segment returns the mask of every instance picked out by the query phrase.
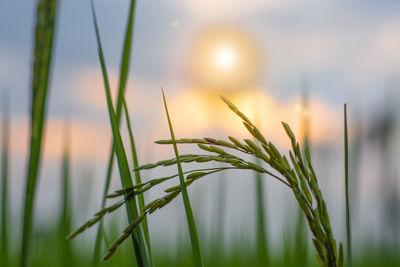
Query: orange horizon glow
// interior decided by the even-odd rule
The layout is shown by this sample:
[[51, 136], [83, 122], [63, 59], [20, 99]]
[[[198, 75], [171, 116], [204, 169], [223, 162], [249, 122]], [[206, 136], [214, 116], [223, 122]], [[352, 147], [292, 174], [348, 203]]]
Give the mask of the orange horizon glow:
[[[184, 91], [173, 98], [170, 104], [171, 109], [171, 113], [174, 117], [176, 132], [182, 137], [192, 137], [207, 133], [211, 130], [223, 135], [229, 135], [248, 138], [249, 134], [243, 125], [240, 118], [232, 112], [218, 96], [218, 94], [204, 90], [197, 90], [193, 89]], [[237, 92], [233, 92], [224, 95], [230, 99], [242, 112], [260, 128], [265, 137], [281, 146], [286, 147], [290, 145], [286, 134], [281, 123], [283, 121], [287, 122], [291, 126], [293, 131], [300, 141], [302, 135], [301, 118], [303, 115], [303, 109], [299, 108], [301, 102], [298, 98], [291, 99], [284, 102], [277, 100], [262, 90], [262, 88], [253, 88], [245, 91]], [[311, 144], [325, 144], [341, 140], [341, 115], [340, 111], [317, 99], [310, 99], [308, 114], [310, 122], [309, 136]]]

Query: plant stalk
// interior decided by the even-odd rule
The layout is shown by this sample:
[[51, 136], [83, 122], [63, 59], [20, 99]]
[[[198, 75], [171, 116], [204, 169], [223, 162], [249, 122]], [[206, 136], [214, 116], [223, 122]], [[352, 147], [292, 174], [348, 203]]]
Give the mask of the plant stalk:
[[347, 112], [347, 104], [344, 104], [344, 142], [345, 164], [345, 187], [346, 209], [346, 230], [347, 252], [347, 266], [350, 267], [352, 266], [352, 251], [351, 230], [350, 205], [349, 192], [349, 171], [348, 144], [348, 133]]
[[193, 254], [194, 258], [194, 262], [196, 267], [201, 267], [203, 266], [201, 253], [198, 236], [197, 230], [192, 210], [186, 186], [184, 177], [177, 146], [175, 142], [175, 137], [172, 124], [169, 114], [164, 92], [162, 89], [163, 100], [166, 114], [170, 131], [172, 141], [174, 142], [173, 145], [174, 150], [177, 162], [176, 161], [178, 170], [181, 189], [182, 196], [184, 204], [188, 226], [191, 240]]
[[31, 128], [30, 143], [26, 184], [23, 219], [23, 229], [21, 243], [21, 247], [20, 266], [23, 267], [27, 266], [34, 210], [34, 202], [41, 155], [43, 131], [46, 119], [46, 106], [48, 91], [48, 85], [51, 69], [54, 37], [58, 0], [39, 0], [37, 7], [34, 58], [32, 78], [31, 117]]

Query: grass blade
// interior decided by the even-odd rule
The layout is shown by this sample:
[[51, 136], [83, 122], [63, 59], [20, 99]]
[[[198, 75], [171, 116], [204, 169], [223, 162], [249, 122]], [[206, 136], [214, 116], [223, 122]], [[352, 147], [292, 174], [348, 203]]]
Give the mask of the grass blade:
[[[265, 209], [264, 200], [264, 181], [261, 173], [255, 171], [256, 189], [255, 187], [256, 199], [257, 229], [257, 239], [258, 257], [258, 261], [259, 266], [268, 266], [268, 262], [269, 256], [267, 236], [266, 221]], [[255, 157], [255, 162], [259, 167], [262, 164], [261, 159]]]
[[[116, 116], [112, 102], [108, 77], [103, 54], [99, 32], [97, 22], [93, 1], [91, 1], [92, 12], [95, 29], [99, 58], [101, 66], [105, 89], [110, 120], [113, 136], [116, 155], [123, 187], [125, 188], [133, 186], [131, 175], [125, 151], [120, 133]], [[147, 266], [146, 252], [143, 239], [141, 233], [139, 226], [131, 234], [135, 250], [136, 260], [138, 266]], [[126, 207], [128, 218], [130, 222], [134, 221], [138, 216], [138, 212], [135, 198], [132, 198], [126, 202]]]
[[195, 265], [197, 267], [203, 266], [201, 253], [196, 226], [189, 198], [186, 186], [182, 169], [180, 162], [179, 153], [175, 141], [175, 137], [171, 121], [169, 114], [165, 97], [164, 91], [162, 89], [163, 100], [166, 114], [170, 131], [172, 141], [174, 142], [173, 145], [174, 150], [177, 162], [177, 166], [179, 174], [179, 178], [181, 187], [182, 196], [184, 204], [186, 215], [191, 241], [194, 259]]
[[211, 254], [212, 263], [216, 266], [220, 266], [226, 261], [225, 256], [225, 250], [224, 237], [225, 239], [224, 230], [224, 221], [226, 206], [226, 181], [224, 173], [220, 172], [218, 179], [218, 183], [216, 193], [217, 204], [215, 205], [216, 209], [214, 215], [215, 220], [214, 221], [215, 229], [211, 232], [211, 236], [210, 240], [209, 249], [211, 249], [210, 256]]
[[346, 230], [347, 252], [347, 266], [350, 267], [352, 266], [352, 252], [351, 231], [351, 221], [350, 214], [349, 185], [348, 187], [349, 181], [348, 183], [349, 175], [349, 171], [348, 160], [349, 162], [348, 153], [348, 135], [347, 114], [347, 106], [348, 105], [344, 104], [344, 142], [345, 164], [345, 187], [346, 209]]
[[9, 163], [9, 146], [10, 142], [9, 137], [10, 130], [9, 117], [9, 102], [8, 97], [4, 97], [3, 110], [2, 126], [1, 159], [1, 182], [2, 186], [1, 195], [1, 230], [0, 237], [1, 235], [0, 248], [0, 254], [2, 261], [6, 267], [8, 264], [8, 257], [9, 253], [8, 248], [8, 218], [10, 217], [10, 213], [8, 207], [8, 177], [9, 173], [8, 169]]
[[[267, 223], [265, 202], [264, 195], [264, 181], [261, 173], [255, 172], [254, 179], [255, 177], [255, 191], [256, 217], [256, 224], [257, 248], [258, 252], [257, 259], [257, 264], [260, 266], [268, 266], [269, 256], [268, 246], [267, 231], [266, 223]], [[255, 100], [255, 124], [260, 124], [260, 102]], [[262, 167], [262, 161], [259, 157], [255, 157], [255, 164]], [[254, 142], [258, 142], [256, 138], [255, 138]]]
[[[106, 200], [107, 200], [105, 196], [108, 194], [111, 181], [111, 178], [115, 156], [114, 142], [112, 140], [112, 144], [111, 148], [107, 167], [105, 183], [104, 186], [102, 199], [100, 211], [104, 209], [106, 205]], [[102, 241], [104, 237], [103, 220], [104, 219], [101, 219], [98, 225], [95, 242], [95, 247], [93, 255], [93, 266], [95, 267], [99, 265], [100, 261], [100, 257]]]
[[[124, 98], [128, 75], [132, 43], [133, 35], [133, 23], [136, 0], [131, 0], [129, 10], [129, 14], [125, 33], [125, 37], [121, 62], [120, 71], [119, 86], [116, 107], [116, 114], [117, 124], [120, 125], [120, 120], [122, 112], [122, 101]], [[106, 195], [108, 194], [115, 155], [114, 143], [112, 141], [112, 145], [110, 151], [107, 169], [102, 201], [101, 205], [101, 209], [104, 209], [106, 202]], [[102, 241], [103, 227], [103, 220], [100, 220], [96, 236], [95, 247], [93, 259], [93, 266], [98, 266], [99, 262]], [[150, 247], [149, 249], [149, 259], [151, 263], [151, 258]]]
[[69, 266], [73, 266], [73, 256], [71, 250], [70, 243], [65, 240], [65, 236], [67, 236], [71, 229], [71, 219], [70, 196], [70, 132], [69, 123], [65, 121], [64, 138], [64, 144], [62, 158], [62, 169], [61, 176], [62, 180], [61, 187], [61, 205], [60, 228], [60, 242], [62, 259], [62, 263], [65, 267]]
[[34, 211], [33, 210], [36, 187], [41, 155], [42, 138], [46, 115], [46, 106], [48, 90], [48, 83], [50, 74], [56, 16], [58, 0], [39, 0], [37, 8], [35, 40], [34, 59], [32, 78], [31, 117], [31, 126], [30, 149], [28, 161], [28, 169], [27, 174], [23, 224], [21, 261], [20, 263], [22, 267], [27, 266], [28, 251], [30, 243], [30, 238]]
[[[142, 182], [140, 174], [138, 159], [136, 151], [135, 141], [134, 140], [132, 128], [131, 126], [129, 114], [125, 99], [123, 99], [123, 106], [127, 123], [127, 125], [129, 136], [131, 147], [133, 162], [134, 163], [135, 175], [136, 184], [141, 184]], [[146, 215], [141, 224], [143, 228], [143, 232], [148, 250], [150, 263], [151, 261], [152, 263], [151, 251], [150, 238], [147, 220], [147, 216]], [[145, 203], [143, 194], [138, 195], [138, 196], [139, 207], [141, 211], [145, 207]]]
[[[294, 255], [294, 262], [302, 266], [308, 266], [308, 244], [307, 240], [308, 236], [306, 220], [300, 207], [296, 219], [295, 229], [295, 233], [294, 238], [295, 238]], [[301, 93], [300, 125], [301, 143], [303, 148], [309, 148], [310, 144], [309, 140], [310, 134], [310, 125], [309, 108], [310, 104], [309, 97], [309, 82], [308, 77], [304, 76], [301, 80], [301, 85], [300, 89]], [[304, 150], [302, 150], [303, 156], [305, 156]]]

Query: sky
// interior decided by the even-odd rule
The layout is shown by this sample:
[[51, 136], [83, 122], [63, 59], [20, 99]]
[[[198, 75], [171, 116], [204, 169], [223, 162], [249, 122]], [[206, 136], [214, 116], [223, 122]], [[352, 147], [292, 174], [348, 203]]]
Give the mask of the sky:
[[[307, 78], [311, 96], [335, 113], [340, 112], [342, 103], [347, 102], [352, 109], [358, 110], [364, 107], [381, 105], [383, 92], [388, 83], [398, 80], [400, 65], [400, 33], [399, 4], [393, 1], [356, 1], [349, 3], [338, 1], [263, 1], [255, 0], [250, 2], [241, 0], [231, 1], [175, 1], [137, 1], [132, 61], [127, 100], [131, 107], [138, 128], [147, 131], [163, 119], [160, 92], [160, 86], [164, 87], [168, 95], [175, 100], [185, 94], [187, 101], [198, 102], [195, 95], [197, 90], [202, 90], [191, 73], [190, 59], [194, 51], [193, 44], [202, 32], [224, 24], [244, 32], [256, 41], [262, 63], [262, 68], [256, 80], [243, 86], [257, 88], [283, 105], [293, 102], [299, 97], [302, 78]], [[93, 29], [88, 1], [63, 1], [60, 5], [52, 81], [48, 112], [50, 119], [62, 120], [67, 116], [83, 123], [104, 124], [105, 99], [100, 74]], [[34, 11], [32, 1], [2, 2], [0, 42], [0, 87], [4, 91], [11, 91], [12, 113], [24, 120], [28, 107]], [[129, 1], [95, 1], [109, 70], [116, 86], [123, 35]], [[186, 91], [194, 91], [193, 96]], [[183, 103], [171, 103], [178, 106]]]
[[[221, 91], [232, 98], [250, 117], [259, 117], [264, 131], [284, 148], [287, 144], [282, 137], [281, 120], [289, 121], [298, 131], [301, 114], [300, 100], [302, 81], [307, 81], [310, 97], [311, 138], [317, 145], [339, 144], [342, 139], [342, 115], [343, 103], [348, 103], [352, 120], [360, 119], [353, 114], [365, 114], [372, 117], [387, 98], [395, 101], [398, 90], [400, 71], [400, 1], [375, 1], [251, 0], [190, 0], [138, 0], [135, 15], [133, 52], [126, 96], [138, 141], [141, 161], [155, 160], [172, 154], [170, 150], [162, 148], [154, 152], [152, 141], [168, 136], [161, 95], [161, 86], [165, 89], [178, 136], [226, 135], [230, 134], [245, 135], [240, 123], [218, 100], [218, 92], [206, 89], [197, 77], [191, 59], [198, 52], [195, 48], [204, 32], [221, 27], [242, 33], [252, 44], [250, 53], [257, 50], [256, 58], [261, 62], [256, 76], [242, 84], [238, 91]], [[92, 175], [96, 179], [92, 184], [94, 193], [101, 192], [104, 167], [110, 145], [110, 135], [104, 91], [97, 55], [94, 31], [91, 17], [89, 1], [67, 0], [60, 3], [48, 109], [48, 117], [40, 193], [36, 205], [48, 205], [48, 199], [57, 199], [56, 187], [61, 146], [63, 123], [67, 118], [71, 123], [75, 177], [85, 176], [87, 166], [95, 166]], [[16, 206], [20, 206], [23, 184], [25, 159], [28, 147], [28, 123], [30, 75], [35, 0], [7, 1], [0, 2], [0, 90], [10, 94], [12, 125], [11, 151], [13, 155], [11, 172], [15, 180], [12, 185]], [[107, 65], [114, 90], [117, 84], [120, 57], [129, 1], [125, 0], [115, 1], [96, 0], [95, 2]], [[260, 111], [254, 111], [254, 101], [261, 101]], [[98, 195], [92, 203], [99, 203]]]

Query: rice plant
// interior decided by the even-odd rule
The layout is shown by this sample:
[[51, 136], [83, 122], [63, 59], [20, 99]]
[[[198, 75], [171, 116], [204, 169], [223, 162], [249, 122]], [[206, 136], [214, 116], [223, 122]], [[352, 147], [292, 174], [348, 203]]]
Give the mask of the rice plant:
[[[224, 139], [206, 138], [175, 138], [172, 120], [168, 110], [166, 98], [163, 91], [163, 101], [170, 134], [169, 139], [156, 141], [159, 145], [166, 145], [174, 150], [174, 156], [154, 163], [140, 165], [134, 136], [135, 124], [130, 115], [125, 97], [129, 74], [136, 4], [136, 0], [129, 1], [120, 65], [116, 101], [112, 102], [111, 91], [94, 6], [91, 0], [93, 20], [112, 136], [106, 174], [99, 211], [83, 225], [69, 235], [68, 240], [97, 224], [97, 230], [94, 248], [88, 239], [81, 240], [86, 246], [75, 247], [76, 243], [67, 242], [65, 238], [71, 231], [72, 216], [71, 167], [72, 157], [70, 149], [70, 128], [66, 124], [61, 162], [60, 188], [55, 192], [60, 200], [57, 220], [33, 227], [36, 194], [40, 170], [43, 138], [46, 121], [53, 52], [59, 1], [55, 0], [36, 0], [36, 9], [30, 105], [30, 130], [24, 197], [23, 218], [12, 218], [14, 201], [10, 188], [20, 190], [13, 185], [14, 180], [9, 176], [10, 154], [14, 152], [10, 139], [16, 139], [10, 129], [8, 96], [3, 97], [2, 108], [1, 142], [0, 253], [0, 266], [99, 266], [102, 260], [112, 259], [103, 266], [117, 266], [130, 265], [142, 267], [154, 266], [155, 261], [161, 267], [198, 266], [208, 265], [221, 267], [258, 266], [309, 266], [344, 267], [343, 246], [335, 241], [326, 204], [320, 188], [308, 144], [308, 118], [304, 117], [302, 134], [297, 140], [288, 124], [283, 123], [283, 127], [290, 140], [291, 147], [287, 153], [280, 150], [265, 136], [260, 132], [259, 128], [228, 99], [221, 97], [227, 105], [242, 121], [250, 136], [244, 140], [230, 136]], [[349, 157], [349, 145], [347, 109], [344, 105], [344, 144], [345, 222], [347, 267], [399, 266], [397, 218], [398, 214], [395, 161], [397, 151], [391, 149], [396, 140], [396, 114], [384, 114], [377, 125], [378, 134], [379, 162], [384, 180], [379, 197], [384, 199], [383, 218], [389, 229], [376, 246], [375, 242], [365, 242], [359, 253], [353, 253], [352, 240], [352, 219], [358, 218], [351, 209], [355, 192], [350, 190], [357, 181], [357, 173], [350, 173], [353, 163]], [[225, 244], [226, 225], [224, 218], [229, 203], [226, 199], [228, 180], [216, 175], [218, 195], [212, 220], [212, 241], [204, 246], [206, 232], [203, 224], [208, 218], [201, 217], [195, 222], [189, 190], [199, 180], [211, 174], [223, 174], [227, 171], [250, 171], [255, 183], [252, 192], [255, 202], [255, 225], [256, 239], [249, 238], [243, 230], [235, 232], [229, 236], [230, 244]], [[285, 232], [280, 244], [284, 248], [276, 251], [274, 240], [268, 235], [267, 218], [271, 223], [276, 218], [267, 216], [263, 189], [266, 177], [272, 177], [292, 193], [298, 205], [298, 210], [290, 227], [296, 228], [294, 236]], [[170, 241], [153, 240], [152, 247], [147, 219], [149, 215], [168, 205], [181, 194], [190, 236], [191, 244], [182, 237], [186, 232], [180, 229], [176, 237], [177, 245]], [[107, 228], [103, 223], [103, 218], [122, 207], [126, 209], [127, 224], [121, 235], [117, 218]], [[146, 170], [166, 166], [177, 167], [176, 174], [148, 180], [141, 180]], [[157, 198], [146, 201], [143, 194], [163, 184], [167, 181], [177, 182]], [[122, 187], [113, 193], [109, 192], [114, 161], [118, 164]], [[312, 262], [308, 257], [308, 235], [312, 238], [317, 260]], [[87, 193], [81, 201], [78, 212], [86, 212], [91, 199]], [[190, 145], [199, 150], [190, 154], [180, 154], [182, 145]], [[123, 123], [126, 127], [129, 144], [124, 145], [120, 128]], [[17, 220], [22, 222], [21, 234], [10, 222]], [[353, 143], [358, 149], [355, 158], [364, 159], [358, 154], [364, 144]], [[128, 238], [132, 240], [133, 248], [121, 246]], [[80, 183], [83, 191], [96, 187]], [[184, 168], [187, 163], [199, 165], [191, 169]], [[361, 132], [351, 135], [364, 137], [369, 134]], [[307, 95], [303, 95], [303, 106], [307, 106]], [[366, 146], [377, 142], [366, 138]], [[20, 238], [17, 250], [15, 244], [16, 237]], [[173, 20], [172, 27], [176, 28], [178, 21]], [[372, 237], [363, 235], [361, 241]], [[311, 235], [306, 232], [308, 224]]]
[[[195, 139], [190, 138], [163, 140], [157, 141], [158, 144], [197, 144], [200, 149], [209, 153], [203, 154], [184, 154], [168, 160], [163, 160], [153, 164], [146, 164], [139, 167], [140, 170], [173, 165], [179, 162], [183, 163], [194, 162], [202, 163], [207, 162], [217, 162], [224, 163], [226, 167], [206, 168], [193, 170], [179, 173], [186, 174], [185, 187], [189, 186], [199, 179], [210, 174], [230, 169], [243, 170], [250, 170], [271, 176], [279, 181], [291, 190], [306, 218], [310, 229], [313, 235], [313, 243], [316, 250], [316, 257], [320, 266], [343, 266], [343, 252], [342, 243], [337, 247], [332, 231], [327, 208], [318, 184], [317, 176], [312, 165], [309, 150], [305, 147], [305, 156], [303, 157], [300, 146], [287, 123], [282, 124], [291, 142], [292, 148], [289, 152], [289, 158], [285, 155], [281, 154], [274, 144], [268, 141], [247, 117], [231, 102], [222, 96], [222, 99], [232, 111], [236, 113], [243, 121], [244, 125], [250, 133], [259, 143], [258, 144], [247, 138], [242, 142], [231, 136], [226, 140], [219, 140], [211, 138]], [[161, 198], [156, 199], [150, 202], [141, 210], [141, 214], [125, 228], [124, 233], [111, 247], [110, 251], [114, 252], [120, 243], [125, 239], [127, 234], [137, 228], [147, 214], [152, 213], [168, 204], [180, 194], [183, 190], [181, 185], [176, 185], [165, 190], [166, 194]], [[182, 175], [178, 174], [167, 177], [157, 178], [141, 184], [119, 190], [108, 196], [112, 198], [128, 195], [128, 197], [98, 212], [96, 216], [87, 222], [95, 222], [97, 218], [113, 211], [135, 195], [141, 194], [156, 185], [173, 178]], [[230, 150], [259, 158], [272, 168], [274, 173], [260, 166], [228, 152]], [[89, 224], [84, 224], [82, 228], [77, 229], [76, 234], [82, 233]]]
[[58, 0], [39, 0], [37, 5], [34, 54], [34, 60], [32, 73], [31, 102], [31, 127], [30, 144], [26, 182], [26, 187], [22, 236], [21, 245], [22, 249], [21, 254], [21, 261], [20, 263], [22, 267], [26, 266], [28, 262], [30, 240], [34, 210], [34, 202], [41, 155], [43, 129], [45, 124], [49, 77], [50, 77], [56, 19]]
[[[118, 125], [114, 108], [112, 103], [110, 86], [104, 58], [96, 16], [93, 1], [91, 1], [91, 6], [96, 36], [99, 57], [104, 83], [108, 109], [110, 122], [112, 130], [114, 144], [121, 180], [123, 186], [129, 188], [133, 186], [132, 180], [124, 146], [122, 140]], [[136, 260], [138, 266], [149, 266], [145, 242], [143, 236], [140, 226], [131, 231], [124, 231], [122, 236], [125, 239], [131, 236], [135, 250]], [[138, 213], [136, 200], [134, 196], [130, 196], [125, 203], [127, 213], [129, 221], [136, 220], [138, 217]], [[101, 213], [97, 213], [94, 220], [89, 221], [75, 232], [68, 236], [67, 239], [71, 239], [83, 230], [97, 222], [103, 217]], [[105, 256], [106, 259], [111, 256], [113, 252], [119, 244], [114, 244], [109, 250], [110, 254]]]
[[[131, 0], [130, 3], [128, 18], [126, 28], [123, 48], [121, 60], [119, 83], [117, 97], [116, 108], [115, 106], [117, 124], [119, 125], [121, 120], [122, 110], [127, 82], [128, 79], [129, 67], [133, 35], [133, 29], [134, 13], [136, 4], [136, 0]], [[112, 142], [108, 162], [104, 187], [103, 197], [101, 205], [101, 209], [104, 209], [106, 202], [106, 195], [108, 195], [115, 156], [115, 148], [113, 140]], [[98, 227], [95, 244], [95, 248], [93, 260], [93, 265], [98, 266], [101, 251], [103, 227], [103, 221], [101, 220]], [[152, 261], [149, 232], [146, 218], [143, 225], [144, 237], [145, 235], [146, 243], [148, 250], [148, 257], [152, 266]], [[129, 129], [132, 154], [134, 161], [135, 169], [137, 164], [137, 158], [132, 131], [129, 124]], [[141, 183], [140, 173], [135, 171], [136, 182]], [[143, 205], [144, 201], [143, 196], [139, 196], [139, 208]], [[129, 122], [127, 107], [124, 107], [125, 113], [128, 122]]]

